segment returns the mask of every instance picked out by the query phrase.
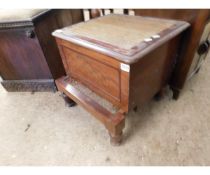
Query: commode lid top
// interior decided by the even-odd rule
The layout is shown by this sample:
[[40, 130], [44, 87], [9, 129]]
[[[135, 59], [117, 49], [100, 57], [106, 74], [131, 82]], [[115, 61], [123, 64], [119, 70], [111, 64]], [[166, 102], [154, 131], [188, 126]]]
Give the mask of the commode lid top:
[[88, 47], [114, 57], [120, 59], [125, 62], [133, 62], [153, 49], [157, 47], [180, 33], [190, 25], [186, 22], [180, 21], [138, 16], [120, 15], [113, 14], [97, 18], [84, 22], [79, 23], [56, 31], [52, 34], [55, 36], [83, 46]]

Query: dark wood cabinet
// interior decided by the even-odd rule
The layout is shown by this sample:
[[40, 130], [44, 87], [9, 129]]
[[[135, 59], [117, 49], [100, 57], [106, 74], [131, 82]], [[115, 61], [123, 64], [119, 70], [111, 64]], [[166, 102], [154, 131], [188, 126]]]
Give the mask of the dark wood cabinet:
[[[46, 91], [55, 89], [54, 79], [66, 74], [65, 73], [56, 43], [54, 39], [51, 35], [52, 31], [58, 28], [73, 24], [78, 22], [83, 21], [83, 15], [82, 10], [70, 10], [57, 9], [53, 10], [37, 10], [37, 13], [34, 9], [31, 17], [30, 10], [25, 10], [25, 15], [23, 10], [19, 11], [24, 15], [17, 20], [18, 13], [18, 9], [14, 15], [14, 11], [7, 10], [7, 12], [10, 19], [0, 19], [0, 75], [3, 79], [1, 83], [8, 91]], [[11, 12], [14, 16], [9, 16]]]

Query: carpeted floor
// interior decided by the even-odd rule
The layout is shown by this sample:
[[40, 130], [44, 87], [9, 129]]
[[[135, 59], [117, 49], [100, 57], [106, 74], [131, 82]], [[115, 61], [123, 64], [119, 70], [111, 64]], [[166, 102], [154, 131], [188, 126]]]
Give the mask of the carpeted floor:
[[166, 165], [210, 165], [210, 77], [210, 61], [208, 58], [198, 75], [197, 75], [187, 83], [183, 92], [179, 100], [175, 101], [171, 99], [171, 93], [169, 90], [163, 100], [158, 102], [152, 101], [136, 113], [132, 112], [127, 116], [123, 144], [119, 147], [110, 146], [109, 141], [109, 137], [104, 127], [89, 114], [79, 106], [70, 108], [66, 107], [63, 100], [58, 93], [45, 92], [32, 94], [30, 93], [8, 93], [0, 86], [0, 165], [65, 165]]

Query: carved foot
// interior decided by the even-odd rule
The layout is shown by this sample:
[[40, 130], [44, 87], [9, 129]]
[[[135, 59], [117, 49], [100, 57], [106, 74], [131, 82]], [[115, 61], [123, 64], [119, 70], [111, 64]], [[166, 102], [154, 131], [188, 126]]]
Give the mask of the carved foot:
[[113, 136], [110, 132], [109, 136], [110, 134], [110, 142], [112, 146], [119, 146], [121, 144], [123, 136], [123, 133], [118, 134], [120, 135], [115, 135]]
[[65, 105], [69, 107], [72, 107], [76, 105], [76, 103], [66, 95], [63, 93], [62, 92], [62, 96], [65, 102]]
[[180, 95], [180, 90], [179, 90], [172, 88], [173, 94], [173, 98], [174, 100], [178, 100], [178, 99]]

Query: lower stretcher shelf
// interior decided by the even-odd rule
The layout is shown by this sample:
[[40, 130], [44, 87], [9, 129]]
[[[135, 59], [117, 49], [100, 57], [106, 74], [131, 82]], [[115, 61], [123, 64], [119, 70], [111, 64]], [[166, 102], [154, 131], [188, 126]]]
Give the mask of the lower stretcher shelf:
[[84, 85], [77, 81], [73, 79], [69, 78], [68, 81], [69, 84], [75, 88], [80, 92], [91, 98], [91, 99], [95, 101], [100, 105], [109, 111], [113, 114], [117, 112], [119, 110], [118, 107], [113, 106], [113, 104], [112, 104], [103, 98], [99, 96], [91, 90]]
[[56, 84], [58, 88], [58, 90], [64, 93], [71, 99], [82, 106], [88, 111], [95, 116], [98, 120], [102, 122], [109, 132], [111, 139], [111, 143], [114, 144], [119, 144], [122, 139], [122, 131], [125, 125], [125, 119], [124, 112], [120, 109], [118, 109], [111, 104], [111, 103], [100, 97], [88, 88], [79, 82], [67, 76], [66, 77], [62, 77], [56, 80]]

